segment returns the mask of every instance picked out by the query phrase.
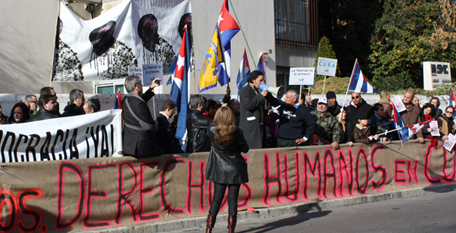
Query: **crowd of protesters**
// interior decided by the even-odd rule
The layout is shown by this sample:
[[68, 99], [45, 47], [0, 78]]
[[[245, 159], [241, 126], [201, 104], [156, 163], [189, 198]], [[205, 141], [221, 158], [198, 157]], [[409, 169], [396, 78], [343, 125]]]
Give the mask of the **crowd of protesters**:
[[31, 94], [20, 100], [14, 104], [9, 115], [10, 116], [5, 115], [2, 110], [2, 106], [0, 103], [0, 124], [17, 124], [27, 122], [32, 122], [60, 117], [73, 116], [92, 113], [100, 110], [100, 103], [97, 96], [95, 96], [87, 101], [85, 101], [83, 90], [75, 89], [72, 90], [69, 95], [70, 101], [64, 109], [63, 113], [60, 113], [59, 103], [57, 101], [58, 97], [53, 87], [45, 87], [41, 88], [39, 97]]
[[[196, 94], [190, 98], [186, 124], [188, 141], [183, 144], [174, 136], [177, 128], [177, 105], [171, 100], [165, 101], [156, 119], [152, 117], [147, 103], [154, 95], [154, 88], [160, 85], [160, 79], [155, 79], [147, 90], [143, 93], [143, 85], [138, 77], [130, 76], [125, 79], [125, 88], [128, 94], [122, 99], [123, 112], [123, 149], [125, 155], [141, 158], [164, 154], [205, 152], [210, 151], [208, 162], [206, 178], [214, 182], [214, 196], [209, 213], [206, 232], [211, 232], [226, 189], [228, 188], [229, 217], [228, 222], [229, 233], [235, 230], [237, 209], [236, 205], [240, 184], [248, 182], [247, 161], [240, 155], [252, 149], [317, 145], [326, 145], [337, 150], [343, 142], [351, 146], [355, 143], [367, 143], [378, 141], [398, 140], [399, 136], [392, 121], [393, 107], [389, 91], [382, 91], [378, 102], [372, 105], [368, 104], [358, 92], [351, 93], [351, 100], [347, 106], [338, 105], [335, 92], [329, 91], [322, 98], [312, 99], [310, 93], [305, 89], [298, 91], [291, 89], [284, 94], [284, 101], [278, 99], [267, 90], [259, 88], [264, 82], [264, 74], [256, 69], [250, 75], [245, 86], [239, 91], [239, 99], [231, 99], [229, 86], [223, 100], [219, 102]], [[0, 104], [0, 124], [16, 124], [92, 113], [100, 110], [100, 102], [96, 96], [86, 101], [82, 90], [74, 89], [69, 94], [70, 100], [61, 113], [55, 90], [51, 87], [43, 87], [38, 98], [34, 95], [28, 95], [13, 106], [9, 115], [5, 115]], [[419, 100], [412, 91], [407, 91], [402, 98], [405, 109], [399, 113], [405, 126], [436, 119], [441, 139], [448, 139], [449, 134], [455, 133], [455, 124], [453, 120], [455, 109], [451, 106], [446, 107], [444, 112], [439, 109], [440, 101], [438, 97], [433, 97], [429, 102], [420, 106]], [[433, 129], [427, 126], [412, 136], [424, 144], [424, 139], [437, 139], [432, 134]]]

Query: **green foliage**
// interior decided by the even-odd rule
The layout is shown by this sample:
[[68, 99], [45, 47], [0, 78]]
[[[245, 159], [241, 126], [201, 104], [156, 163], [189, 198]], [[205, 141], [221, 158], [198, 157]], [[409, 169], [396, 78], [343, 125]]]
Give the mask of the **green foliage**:
[[337, 58], [329, 39], [325, 36], [324, 36], [320, 39], [319, 43], [317, 53], [316, 53], [314, 66], [315, 68], [317, 67], [318, 57], [323, 57], [327, 58], [336, 59]]
[[378, 91], [385, 90], [392, 91], [423, 86], [422, 61], [444, 61], [447, 59], [443, 56], [441, 49], [433, 47], [426, 41], [422, 38], [429, 38], [434, 31], [432, 22], [438, 20], [441, 13], [437, 4], [438, 0], [425, 0], [421, 1], [401, 0], [384, 0], [383, 13], [382, 17], [377, 20], [371, 43], [372, 53], [369, 58], [371, 62], [369, 66], [374, 78], [373, 82]]

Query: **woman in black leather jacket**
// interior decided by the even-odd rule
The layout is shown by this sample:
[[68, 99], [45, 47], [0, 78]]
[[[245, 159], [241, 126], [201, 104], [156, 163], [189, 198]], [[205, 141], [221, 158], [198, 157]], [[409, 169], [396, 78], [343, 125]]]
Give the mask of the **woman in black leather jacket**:
[[212, 201], [207, 220], [207, 225], [206, 232], [210, 233], [215, 223], [216, 218], [227, 187], [228, 187], [228, 204], [229, 208], [228, 225], [229, 232], [233, 232], [236, 224], [237, 208], [237, 204], [240, 186], [243, 183], [248, 182], [247, 164], [245, 160], [241, 155], [241, 152], [246, 153], [250, 149], [244, 137], [241, 129], [237, 128], [235, 124], [237, 118], [229, 107], [223, 106], [216, 112], [213, 123], [210, 127], [207, 133], [211, 143], [211, 148], [206, 170], [206, 179], [213, 181], [214, 185], [214, 197]]

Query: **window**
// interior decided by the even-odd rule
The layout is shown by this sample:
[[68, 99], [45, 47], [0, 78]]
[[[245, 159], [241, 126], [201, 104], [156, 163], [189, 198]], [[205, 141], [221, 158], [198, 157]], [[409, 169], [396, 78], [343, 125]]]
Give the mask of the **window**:
[[122, 95], [123, 93], [124, 95], [124, 79], [120, 79], [118, 80], [108, 80], [98, 81], [94, 81], [94, 89], [97, 95], [98, 94], [116, 94], [119, 89]]
[[286, 45], [305, 46], [318, 46], [318, 32], [317, 9], [317, 0], [275, 0], [275, 26], [276, 42]]

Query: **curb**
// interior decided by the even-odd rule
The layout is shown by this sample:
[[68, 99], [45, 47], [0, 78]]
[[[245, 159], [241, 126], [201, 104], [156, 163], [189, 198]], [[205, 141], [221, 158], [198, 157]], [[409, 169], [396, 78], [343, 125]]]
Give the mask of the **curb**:
[[[265, 219], [288, 215], [314, 212], [356, 205], [384, 201], [394, 199], [407, 198], [446, 192], [450, 192], [456, 190], [456, 184], [442, 184], [429, 186], [422, 188], [417, 188], [394, 191], [384, 193], [360, 196], [326, 200], [318, 202], [308, 203], [304, 203], [266, 208], [257, 209], [256, 212], [246, 211], [238, 212], [237, 219], [238, 223], [249, 220], [256, 219]], [[164, 232], [205, 229], [207, 216], [202, 217], [197, 217], [166, 221], [135, 225], [126, 226], [94, 231], [83, 231], [86, 232], [117, 233], [137, 232], [141, 233], [158, 232]], [[217, 216], [217, 220], [215, 227], [225, 226], [227, 221], [227, 214], [222, 214]]]

